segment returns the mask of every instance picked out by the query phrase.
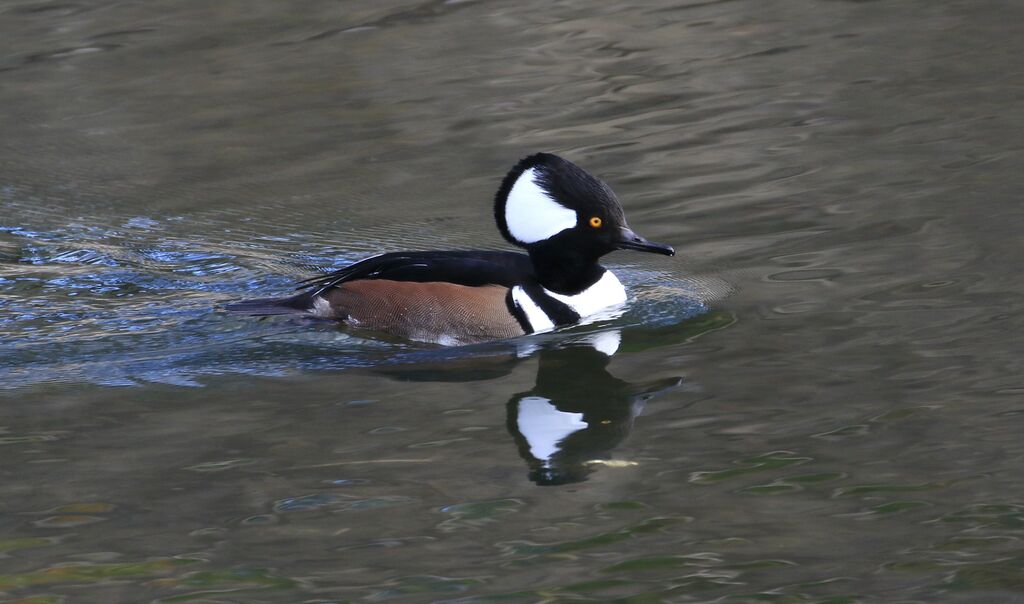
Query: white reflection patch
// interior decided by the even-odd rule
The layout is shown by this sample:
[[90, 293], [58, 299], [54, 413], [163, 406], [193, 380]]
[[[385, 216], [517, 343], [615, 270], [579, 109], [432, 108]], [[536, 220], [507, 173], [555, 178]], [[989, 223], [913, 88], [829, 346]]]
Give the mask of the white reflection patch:
[[588, 424], [583, 419], [583, 413], [561, 412], [547, 398], [533, 396], [523, 398], [518, 405], [517, 427], [530, 446], [530, 453], [539, 460], [546, 462], [560, 450], [559, 443], [571, 434], [587, 428]]

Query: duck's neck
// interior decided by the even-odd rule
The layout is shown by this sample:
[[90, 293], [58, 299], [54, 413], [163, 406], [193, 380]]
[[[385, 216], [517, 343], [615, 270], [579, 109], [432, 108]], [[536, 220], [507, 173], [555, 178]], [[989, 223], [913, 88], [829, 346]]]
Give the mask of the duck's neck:
[[587, 289], [601, 278], [606, 270], [597, 262], [597, 258], [589, 257], [581, 254], [549, 251], [542, 249], [530, 250], [530, 256], [538, 282], [547, 290], [564, 295], [575, 295]]

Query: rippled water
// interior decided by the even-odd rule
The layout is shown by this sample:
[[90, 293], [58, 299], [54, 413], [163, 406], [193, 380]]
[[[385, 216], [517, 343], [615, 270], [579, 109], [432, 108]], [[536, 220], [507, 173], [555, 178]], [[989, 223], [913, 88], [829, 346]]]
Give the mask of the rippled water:
[[[630, 601], [635, 602], [997, 602], [1024, 600], [1024, 388], [1021, 373], [1023, 62], [1020, 6], [996, 1], [552, 2], [461, 1], [345, 3], [25, 1], [0, 5], [0, 559], [0, 600], [14, 602]], [[541, 337], [454, 350], [377, 340], [321, 323], [231, 316], [220, 309], [229, 300], [289, 292], [293, 281], [381, 250], [501, 246], [488, 206], [497, 183], [516, 158], [541, 149], [561, 153], [608, 181], [622, 198], [634, 230], [677, 247], [676, 259], [617, 252], [608, 259], [634, 295], [624, 316]]]

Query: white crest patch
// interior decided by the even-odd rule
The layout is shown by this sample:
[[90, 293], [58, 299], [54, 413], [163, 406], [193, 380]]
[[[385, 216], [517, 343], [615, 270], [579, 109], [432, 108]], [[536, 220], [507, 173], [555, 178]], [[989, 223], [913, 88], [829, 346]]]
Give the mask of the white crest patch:
[[619, 280], [610, 270], [606, 270], [603, 276], [586, 290], [574, 295], [564, 295], [555, 293], [545, 289], [546, 293], [553, 298], [564, 303], [574, 310], [582, 319], [587, 318], [607, 309], [619, 307], [626, 303], [627, 297], [625, 289]]
[[550, 330], [554, 328], [554, 323], [548, 316], [533, 300], [525, 291], [521, 286], [515, 286], [512, 290], [512, 298], [514, 302], [523, 312], [526, 316], [534, 333]]
[[530, 453], [539, 460], [546, 462], [560, 450], [559, 443], [572, 433], [588, 428], [588, 423], [583, 420], [583, 413], [561, 412], [546, 398], [534, 396], [524, 397], [518, 404], [517, 427], [530, 446]]
[[545, 240], [564, 230], [575, 227], [577, 220], [576, 212], [555, 201], [536, 181], [537, 174], [535, 168], [528, 168], [518, 177], [511, 189], [506, 200], [504, 211], [505, 219], [509, 232], [515, 240], [526, 245]]

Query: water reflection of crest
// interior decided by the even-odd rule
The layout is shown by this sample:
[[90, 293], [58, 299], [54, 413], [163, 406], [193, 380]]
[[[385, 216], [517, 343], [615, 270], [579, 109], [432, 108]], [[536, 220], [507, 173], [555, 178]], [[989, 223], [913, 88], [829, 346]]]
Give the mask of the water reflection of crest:
[[590, 335], [582, 342], [588, 345], [542, 349], [539, 353], [539, 367], [535, 387], [529, 391], [514, 395], [507, 404], [507, 428], [517, 443], [520, 454], [530, 467], [530, 480], [540, 485], [556, 485], [584, 481], [598, 462], [606, 458], [628, 435], [636, 418], [643, 410], [645, 402], [653, 396], [681, 384], [681, 378], [669, 378], [641, 385], [628, 383], [611, 375], [606, 368], [612, 355], [617, 351], [621, 336], [617, 330]]

